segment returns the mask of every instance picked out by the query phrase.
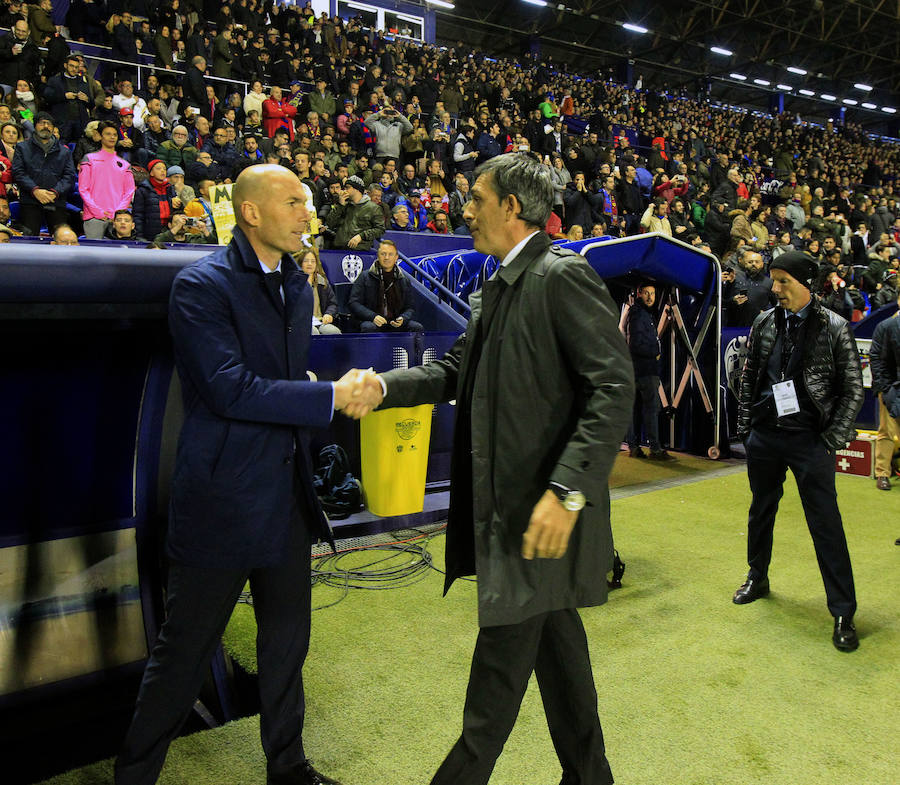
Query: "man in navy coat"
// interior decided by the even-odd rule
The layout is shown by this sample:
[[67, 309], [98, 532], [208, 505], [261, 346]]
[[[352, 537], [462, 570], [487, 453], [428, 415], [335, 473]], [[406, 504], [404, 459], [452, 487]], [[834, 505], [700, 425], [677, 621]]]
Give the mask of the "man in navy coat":
[[241, 172], [232, 195], [237, 224], [231, 244], [183, 269], [175, 278], [170, 299], [169, 319], [186, 410], [173, 477], [167, 549], [170, 562], [166, 617], [145, 671], [132, 724], [115, 766], [116, 785], [151, 785], [158, 777], [170, 743], [190, 713], [212, 655], [247, 579], [250, 583], [258, 628], [257, 649], [261, 709], [260, 729], [269, 785], [318, 785], [336, 782], [313, 769], [302, 745], [304, 702], [301, 670], [308, 649], [310, 622], [310, 552], [313, 539], [332, 539], [313, 488], [307, 429], [327, 426], [335, 409], [343, 409], [358, 392], [352, 373], [335, 382], [309, 382], [306, 373], [313, 302], [312, 290], [289, 254], [299, 250], [309, 217], [302, 185], [292, 173], [278, 165], [258, 165]]

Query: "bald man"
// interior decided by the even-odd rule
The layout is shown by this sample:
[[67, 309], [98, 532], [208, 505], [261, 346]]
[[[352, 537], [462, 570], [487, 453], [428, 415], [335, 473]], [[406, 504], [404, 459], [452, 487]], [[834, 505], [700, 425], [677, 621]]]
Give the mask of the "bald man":
[[335, 383], [308, 381], [306, 371], [313, 306], [313, 291], [289, 254], [298, 251], [309, 220], [304, 189], [295, 175], [279, 165], [257, 165], [241, 172], [232, 193], [237, 224], [230, 244], [183, 269], [175, 278], [170, 297], [169, 320], [185, 412], [172, 483], [167, 550], [169, 565], [166, 617], [146, 668], [133, 720], [115, 767], [116, 785], [152, 785], [160, 774], [168, 746], [189, 715], [217, 645], [239, 595], [249, 579], [258, 629], [257, 646], [262, 746], [267, 757], [267, 785], [323, 785], [337, 782], [317, 772], [305, 755], [302, 739], [304, 700], [301, 670], [308, 649], [310, 622], [310, 553], [312, 540], [334, 541], [312, 485], [309, 429], [327, 427], [335, 410], [344, 408], [361, 394], [358, 377], [350, 373]]

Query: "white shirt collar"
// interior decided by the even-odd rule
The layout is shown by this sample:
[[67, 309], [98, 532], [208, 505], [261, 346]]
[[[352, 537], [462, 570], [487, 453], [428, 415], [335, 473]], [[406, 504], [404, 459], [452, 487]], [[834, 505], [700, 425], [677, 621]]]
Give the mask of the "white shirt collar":
[[263, 263], [259, 259], [258, 261], [262, 270], [265, 275], [272, 272], [280, 272], [282, 268], [282, 263], [280, 258], [278, 264], [275, 270], [271, 270]]
[[535, 230], [530, 234], [514, 246], [503, 259], [500, 266], [508, 266], [519, 254], [532, 237], [541, 230]]

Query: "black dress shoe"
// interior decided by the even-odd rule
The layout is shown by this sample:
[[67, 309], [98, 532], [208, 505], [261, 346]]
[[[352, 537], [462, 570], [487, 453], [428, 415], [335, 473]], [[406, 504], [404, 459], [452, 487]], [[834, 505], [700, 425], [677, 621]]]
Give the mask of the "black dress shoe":
[[855, 627], [852, 621], [852, 617], [839, 617], [835, 618], [833, 637], [834, 646], [840, 651], [849, 652], [856, 650], [859, 645], [859, 641]]
[[741, 586], [733, 595], [733, 602], [736, 604], [747, 604], [756, 600], [769, 594], [770, 588], [768, 578], [754, 579], [748, 577], [746, 581]]
[[339, 781], [328, 777], [316, 770], [313, 766], [312, 762], [308, 759], [301, 764], [288, 772], [276, 775], [270, 772], [267, 777], [267, 785], [342, 785]]
[[638, 447], [634, 447], [629, 449], [629, 456], [633, 458], [646, 458], [646, 454], [643, 451], [639, 445]]
[[669, 453], [664, 449], [660, 449], [658, 450], [651, 450], [648, 456], [647, 456], [649, 460], [658, 461], [671, 461], [676, 460], [674, 456]]

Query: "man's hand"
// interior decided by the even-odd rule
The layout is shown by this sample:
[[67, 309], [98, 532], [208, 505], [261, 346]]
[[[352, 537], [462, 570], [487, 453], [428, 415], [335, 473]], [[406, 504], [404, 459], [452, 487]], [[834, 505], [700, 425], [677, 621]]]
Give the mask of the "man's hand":
[[38, 188], [33, 191], [33, 195], [40, 203], [45, 205], [54, 202], [57, 198], [55, 192], [49, 189]]
[[367, 372], [359, 369], [352, 369], [347, 372], [338, 380], [334, 384], [334, 408], [337, 410], [344, 410], [355, 400], [361, 400], [364, 390], [364, 379]]
[[534, 558], [561, 558], [565, 555], [569, 539], [579, 514], [565, 509], [555, 494], [547, 489], [533, 509], [528, 528], [523, 536], [522, 551], [523, 558], [530, 560]]
[[351, 249], [355, 249], [359, 245], [362, 240], [361, 236], [358, 233], [348, 240], [347, 246]]
[[734, 303], [738, 305], [742, 305], [748, 301], [748, 295], [736, 295], [733, 299]]
[[403, 317], [398, 317], [390, 322], [391, 326], [396, 327], [394, 328], [399, 328], [403, 325], [404, 321]]
[[368, 414], [382, 402], [383, 396], [381, 384], [371, 368], [366, 370], [353, 369], [347, 372], [335, 385], [335, 408], [341, 410], [346, 416], [359, 419]]
[[380, 315], [376, 315], [373, 319], [373, 323], [378, 327], [384, 326], [388, 322], [384, 317]]
[[322, 320], [321, 320], [323, 324], [330, 324], [333, 322], [333, 318], [331, 314], [326, 314], [322, 316]]

